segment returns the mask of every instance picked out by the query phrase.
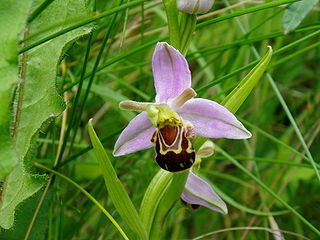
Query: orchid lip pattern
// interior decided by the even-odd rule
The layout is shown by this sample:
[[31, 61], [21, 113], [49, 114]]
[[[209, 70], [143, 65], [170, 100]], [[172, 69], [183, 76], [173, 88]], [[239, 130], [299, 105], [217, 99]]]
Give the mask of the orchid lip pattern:
[[187, 62], [184, 56], [177, 50], [165, 42], [159, 42], [156, 46], [152, 60], [152, 67], [156, 92], [155, 103], [141, 103], [133, 101], [125, 101], [120, 104], [121, 109], [143, 111], [130, 121], [128, 125], [123, 131], [116, 142], [113, 152], [114, 156], [121, 156], [155, 146], [150, 140], [157, 128], [148, 117], [147, 110], [148, 106], [155, 106], [166, 105], [178, 114], [181, 119], [189, 121], [195, 129], [196, 135], [209, 138], [220, 138], [243, 139], [250, 138], [251, 134], [231, 112], [221, 105], [213, 101], [201, 98], [193, 98], [195, 95], [191, 87], [191, 73]]

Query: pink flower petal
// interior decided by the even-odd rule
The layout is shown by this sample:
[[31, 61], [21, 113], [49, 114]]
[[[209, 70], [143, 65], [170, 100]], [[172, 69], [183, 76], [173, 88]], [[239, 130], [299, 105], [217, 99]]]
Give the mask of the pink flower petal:
[[155, 130], [155, 128], [150, 121], [147, 116], [147, 112], [142, 112], [132, 119], [127, 126], [121, 133], [114, 147], [113, 155], [118, 156], [125, 155], [134, 152], [152, 147], [154, 145], [150, 140]]
[[221, 199], [213, 189], [207, 182], [190, 171], [185, 187], [185, 188], [181, 196], [182, 199], [186, 202], [190, 204], [194, 204], [204, 206], [213, 210], [225, 214], [229, 213], [228, 212], [227, 207], [223, 200]]
[[152, 61], [152, 66], [154, 78], [154, 83], [156, 91], [156, 103], [165, 103], [168, 99], [176, 97], [182, 93], [186, 89], [191, 87], [191, 75], [188, 64], [184, 56], [177, 50], [165, 42], [159, 42], [156, 46], [153, 56]]
[[221, 105], [213, 101], [205, 99], [199, 98], [191, 99], [188, 102], [187, 101], [179, 112], [183, 119], [190, 121], [194, 126], [196, 130], [196, 134], [203, 137], [212, 138], [220, 138], [243, 139], [251, 138], [251, 134], [242, 124], [231, 112]]
[[178, 10], [184, 12], [193, 14], [197, 14], [201, 13], [202, 14], [207, 12], [211, 9], [214, 2], [213, 0], [178, 0], [177, 2], [177, 6]]

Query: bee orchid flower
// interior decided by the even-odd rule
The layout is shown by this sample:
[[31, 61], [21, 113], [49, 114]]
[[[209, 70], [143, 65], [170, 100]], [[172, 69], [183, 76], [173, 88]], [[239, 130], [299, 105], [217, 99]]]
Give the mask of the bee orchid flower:
[[120, 135], [114, 147], [114, 156], [120, 156], [135, 152], [155, 146], [157, 155], [156, 160], [160, 167], [171, 172], [178, 172], [191, 168], [195, 160], [195, 152], [192, 146], [192, 141], [196, 136], [200, 136], [208, 138], [219, 138], [242, 139], [250, 138], [251, 134], [231, 112], [221, 105], [211, 100], [200, 98], [193, 98], [197, 95], [191, 87], [191, 73], [187, 62], [184, 56], [177, 50], [165, 42], [159, 42], [156, 46], [152, 59], [152, 67], [154, 79], [154, 84], [156, 92], [155, 102], [137, 102], [129, 100], [120, 102], [120, 108], [124, 110], [143, 111], [132, 119]]
[[[156, 92], [155, 102], [139, 102], [128, 100], [122, 101], [119, 106], [124, 110], [143, 111], [132, 119], [120, 135], [114, 147], [114, 156], [120, 156], [135, 152], [155, 146], [156, 152], [156, 160], [160, 167], [171, 172], [180, 172], [191, 168], [195, 162], [196, 154], [192, 144], [193, 139], [197, 136], [209, 138], [219, 138], [242, 139], [250, 138], [251, 134], [233, 114], [227, 109], [221, 105], [211, 100], [200, 98], [193, 98], [197, 95], [191, 87], [191, 73], [187, 62], [184, 56], [177, 50], [165, 42], [159, 42], [156, 46], [152, 60], [152, 67], [154, 78], [154, 84]], [[227, 214], [227, 208], [225, 204], [214, 191], [210, 185], [202, 179], [190, 171], [186, 183], [185, 188], [181, 196], [182, 200], [193, 205], [201, 205], [222, 213]], [[204, 155], [209, 155], [213, 154], [213, 149], [209, 150], [205, 148]], [[197, 158], [201, 157], [202, 150], [197, 151]]]

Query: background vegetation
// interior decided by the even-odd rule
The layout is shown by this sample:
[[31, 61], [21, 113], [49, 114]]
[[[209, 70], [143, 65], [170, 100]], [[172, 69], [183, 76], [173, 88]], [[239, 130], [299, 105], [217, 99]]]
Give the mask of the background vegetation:
[[[61, 1], [1, 1], [0, 53], [3, 59], [0, 78], [2, 86], [0, 90], [1, 161], [2, 195], [0, 204], [0, 239], [120, 239], [121, 235], [96, 205], [76, 188], [62, 178], [48, 174], [31, 163], [37, 162], [56, 170], [82, 186], [108, 210], [125, 231], [129, 231], [109, 198], [98, 163], [93, 153], [86, 126], [89, 119], [93, 117], [93, 125], [107, 152], [111, 154], [116, 138], [135, 113], [119, 110], [118, 105], [121, 100], [152, 101], [155, 95], [151, 66], [151, 56], [157, 41], [169, 41], [165, 13], [161, 1], [126, 0], [122, 1]], [[313, 227], [319, 229], [320, 189], [319, 178], [320, 84], [320, 21], [319, 8], [315, 6], [297, 28], [283, 17], [289, 1], [217, 0], [209, 13], [199, 16], [198, 25], [187, 58], [192, 72], [193, 80], [192, 84], [199, 96], [221, 102], [266, 52], [268, 44], [273, 47], [274, 53], [268, 71], [236, 114], [254, 136], [248, 140], [217, 140], [215, 155], [202, 161], [200, 172], [213, 186], [229, 207], [229, 215], [222, 215], [202, 207], [195, 211], [190, 211], [179, 204], [168, 218], [166, 239], [283, 239], [317, 239], [317, 233], [280, 203], [247, 174], [233, 164], [230, 158], [236, 159], [247, 169], [310, 222]], [[137, 208], [149, 183], [159, 168], [154, 159], [154, 150], [150, 149], [121, 157], [111, 159], [116, 171], [134, 203]], [[304, 6], [294, 13], [300, 17], [308, 6]], [[18, 34], [20, 40], [18, 49], [15, 39]]]

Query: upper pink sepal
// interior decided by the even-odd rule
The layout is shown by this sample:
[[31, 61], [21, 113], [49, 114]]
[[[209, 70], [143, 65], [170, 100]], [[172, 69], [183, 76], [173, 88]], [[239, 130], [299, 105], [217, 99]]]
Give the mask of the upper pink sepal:
[[168, 99], [173, 98], [178, 96], [186, 89], [191, 87], [191, 73], [187, 62], [184, 56], [176, 49], [165, 42], [159, 42], [156, 46], [153, 56], [152, 61], [152, 67], [154, 79], [154, 83], [156, 91], [156, 103], [165, 103]]

